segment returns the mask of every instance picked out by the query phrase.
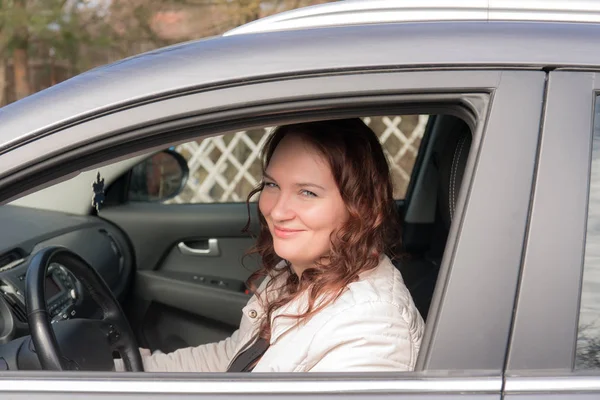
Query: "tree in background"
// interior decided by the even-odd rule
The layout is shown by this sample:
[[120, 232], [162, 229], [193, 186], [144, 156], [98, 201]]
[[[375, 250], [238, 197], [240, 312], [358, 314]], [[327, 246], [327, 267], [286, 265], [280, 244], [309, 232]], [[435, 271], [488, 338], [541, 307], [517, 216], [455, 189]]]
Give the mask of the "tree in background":
[[0, 105], [16, 100], [96, 66], [108, 63], [128, 56], [179, 42], [220, 34], [227, 30], [267, 15], [311, 4], [322, 3], [329, 0], [0, 0]]
[[[27, 16], [26, 5], [25, 0], [1, 0], [2, 12], [0, 15], [0, 36], [2, 39], [0, 44], [3, 55], [7, 53], [11, 54], [14, 65], [13, 76], [16, 98], [21, 98], [30, 94], [30, 87], [29, 82], [28, 69], [22, 66], [27, 66], [28, 60], [29, 22]], [[3, 66], [2, 70], [5, 70], [5, 60], [6, 56], [4, 56], [2, 62]]]
[[[100, 8], [96, 5], [92, 7], [87, 0], [0, 0], [0, 63], [5, 71], [8, 62], [11, 74], [0, 74], [0, 87], [12, 86], [14, 100], [20, 99], [45, 86], [57, 83], [58, 79], [53, 74], [53, 64], [57, 60], [71, 64], [73, 73], [78, 73], [77, 66], [80, 46], [90, 44], [93, 32], [89, 30], [93, 21], [100, 21], [104, 18], [99, 14]], [[31, 76], [32, 62], [43, 65], [48, 71], [47, 84], [40, 87]]]

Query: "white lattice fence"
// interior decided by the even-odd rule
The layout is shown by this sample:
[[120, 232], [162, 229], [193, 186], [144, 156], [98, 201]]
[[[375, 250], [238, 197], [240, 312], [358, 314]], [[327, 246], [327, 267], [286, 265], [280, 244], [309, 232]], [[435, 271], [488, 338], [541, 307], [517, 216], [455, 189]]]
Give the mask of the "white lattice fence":
[[[189, 142], [181, 145], [176, 148], [188, 161], [190, 176], [185, 189], [179, 196], [169, 202], [174, 203], [193, 203], [236, 202], [245, 201], [248, 194], [261, 180], [260, 152], [272, 128], [265, 128], [251, 131], [244, 131], [208, 138], [198, 142]], [[374, 130], [383, 145], [393, 177], [396, 198], [403, 198], [428, 118], [426, 114], [405, 116], [365, 117], [364, 122]]]

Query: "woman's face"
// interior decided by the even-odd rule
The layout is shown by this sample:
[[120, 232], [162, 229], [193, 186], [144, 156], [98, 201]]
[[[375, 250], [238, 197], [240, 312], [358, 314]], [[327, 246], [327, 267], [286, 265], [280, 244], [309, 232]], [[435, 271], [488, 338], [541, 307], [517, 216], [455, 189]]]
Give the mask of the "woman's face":
[[327, 162], [318, 151], [295, 135], [287, 135], [281, 141], [274, 152], [264, 175], [264, 187], [260, 196], [259, 207], [266, 220], [273, 239], [274, 249], [278, 256], [289, 261], [297, 275], [301, 275], [304, 270], [313, 266], [316, 261], [329, 252], [331, 241], [329, 236], [347, 220], [347, 211]]

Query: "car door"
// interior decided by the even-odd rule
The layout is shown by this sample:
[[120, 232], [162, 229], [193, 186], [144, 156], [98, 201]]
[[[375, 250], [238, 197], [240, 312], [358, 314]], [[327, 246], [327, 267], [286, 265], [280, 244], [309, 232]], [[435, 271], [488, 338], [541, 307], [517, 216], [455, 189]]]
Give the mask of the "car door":
[[[62, 140], [87, 140], [81, 133], [102, 132], [94, 144], [97, 157], [112, 157], [177, 143], [183, 143], [195, 137], [314, 118], [366, 115], [370, 112], [409, 109], [421, 112], [469, 110], [473, 139], [443, 259], [416, 371], [404, 373], [311, 375], [294, 376], [273, 374], [261, 376], [237, 375], [213, 375], [173, 376], [166, 374], [121, 375], [117, 374], [62, 374], [59, 382], [40, 375], [18, 374], [19, 379], [8, 378], [0, 381], [0, 392], [17, 393], [33, 399], [58, 391], [64, 399], [84, 395], [88, 398], [149, 398], [166, 399], [184, 395], [188, 398], [212, 398], [219, 395], [229, 398], [245, 398], [272, 394], [287, 398], [345, 397], [366, 398], [391, 395], [403, 398], [451, 398], [458, 396], [476, 399], [500, 399], [505, 358], [529, 205], [545, 79], [545, 72], [488, 70], [458, 71], [432, 71], [366, 72], [254, 82], [146, 103], [70, 127], [61, 132]], [[123, 214], [115, 210], [112, 215], [116, 223], [131, 236], [134, 249], [137, 235]], [[218, 223], [208, 222], [203, 237], [232, 234], [234, 223], [215, 232]], [[197, 219], [211, 221], [210, 206], [203, 211], [198, 204]], [[177, 283], [201, 294], [207, 287], [193, 283]], [[124, 120], [131, 128], [121, 135], [110, 135], [109, 129], [123, 130]], [[221, 299], [242, 295], [217, 288]], [[94, 150], [83, 146], [76, 160], [90, 162], [81, 152]], [[19, 153], [10, 152], [2, 161], [10, 164]], [[38, 144], [34, 142], [21, 147], [33, 152]], [[510, 192], [497, 182], [512, 181]], [[191, 298], [207, 301], [207, 296], [193, 294]], [[157, 292], [168, 287], [138, 288]], [[138, 275], [161, 272], [140, 269]], [[170, 117], [169, 123], [162, 127], [159, 122]], [[218, 308], [216, 303], [210, 302], [202, 306]], [[173, 219], [180, 218], [175, 207]]]
[[600, 170], [598, 165], [600, 142], [599, 73], [592, 71], [578, 71], [558, 70], [549, 74], [547, 99], [537, 165], [536, 181], [520, 283], [506, 374], [505, 394], [508, 399], [525, 398], [585, 399], [597, 398], [600, 394], [600, 367], [598, 322], [600, 318], [598, 274], [598, 227]]

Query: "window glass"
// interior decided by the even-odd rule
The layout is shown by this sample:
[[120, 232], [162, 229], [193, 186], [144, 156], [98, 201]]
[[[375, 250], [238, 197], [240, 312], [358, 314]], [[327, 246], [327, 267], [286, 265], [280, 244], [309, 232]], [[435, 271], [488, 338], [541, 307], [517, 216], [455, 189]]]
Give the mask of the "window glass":
[[[248, 194], [259, 182], [262, 176], [260, 157], [260, 151], [272, 128], [264, 128], [237, 132], [208, 138], [179, 145], [176, 149], [187, 161], [189, 169], [189, 178], [183, 191], [177, 196], [164, 202], [172, 204], [201, 203], [244, 202]], [[421, 141], [429, 116], [425, 115], [404, 115], [400, 116], [366, 117], [362, 119], [370, 126], [378, 136], [383, 145], [393, 178], [395, 199], [403, 199], [405, 195]]]
[[575, 367], [579, 369], [600, 369], [600, 102], [597, 96], [595, 110], [590, 185], [587, 229], [581, 302]]

